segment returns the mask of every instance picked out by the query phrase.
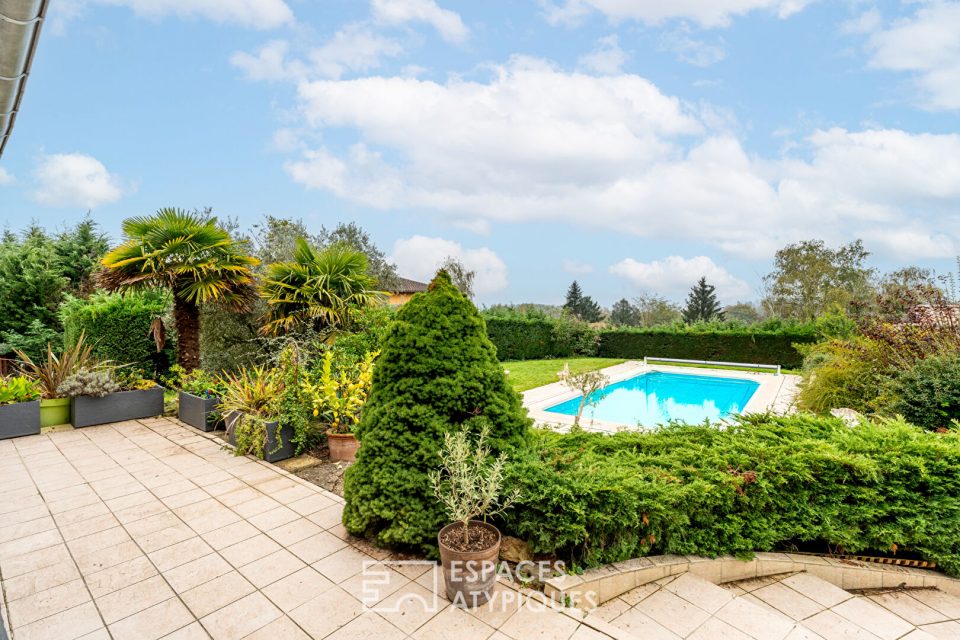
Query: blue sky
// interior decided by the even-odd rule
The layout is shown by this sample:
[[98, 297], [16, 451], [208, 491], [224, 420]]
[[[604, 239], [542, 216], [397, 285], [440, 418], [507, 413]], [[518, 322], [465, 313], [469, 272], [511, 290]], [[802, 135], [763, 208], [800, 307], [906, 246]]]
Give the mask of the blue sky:
[[489, 0], [60, 0], [53, 2], [16, 129], [0, 164], [0, 198], [5, 226], [18, 230], [32, 219], [52, 229], [79, 220], [88, 209], [115, 236], [122, 218], [168, 206], [212, 208], [249, 226], [265, 214], [303, 218], [311, 228], [352, 220], [361, 224], [409, 277], [425, 278], [446, 255], [454, 255], [476, 270], [479, 302], [559, 302], [573, 277], [603, 305], [647, 291], [680, 300], [695, 279], [705, 274], [726, 302], [756, 299], [775, 250], [788, 242], [819, 237], [834, 245], [862, 237], [880, 270], [915, 264], [950, 271], [960, 240], [960, 2], [836, 0]]

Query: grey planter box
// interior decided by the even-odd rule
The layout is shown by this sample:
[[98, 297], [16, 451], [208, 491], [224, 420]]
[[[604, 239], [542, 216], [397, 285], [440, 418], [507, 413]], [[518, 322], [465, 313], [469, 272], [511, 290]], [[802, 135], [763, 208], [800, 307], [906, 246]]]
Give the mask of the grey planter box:
[[157, 386], [152, 389], [125, 391], [110, 394], [102, 398], [96, 398], [88, 396], [79, 396], [74, 398], [71, 405], [71, 422], [75, 428], [84, 427], [162, 415], [164, 411], [164, 387]]
[[4, 405], [0, 405], [0, 440], [22, 436], [39, 434], [41, 430], [40, 423], [40, 400]]
[[203, 397], [180, 391], [178, 398], [178, 418], [183, 422], [206, 433], [215, 430], [223, 421], [216, 411], [220, 403], [220, 399], [216, 397]]
[[[281, 446], [278, 450], [274, 451], [277, 447], [276, 437], [277, 433], [277, 422], [267, 422], [266, 428], [267, 443], [264, 449], [264, 460], [272, 463], [293, 457], [295, 450], [295, 446], [293, 442], [294, 432], [292, 426], [286, 425], [280, 429]], [[228, 439], [231, 445], [236, 446], [236, 440], [232, 428], [233, 424], [241, 414], [231, 413], [226, 416]]]

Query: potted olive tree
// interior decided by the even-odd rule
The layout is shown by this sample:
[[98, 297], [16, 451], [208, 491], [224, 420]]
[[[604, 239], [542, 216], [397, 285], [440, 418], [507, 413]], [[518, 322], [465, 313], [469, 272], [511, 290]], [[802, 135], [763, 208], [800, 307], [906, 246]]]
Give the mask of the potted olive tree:
[[64, 381], [57, 390], [60, 395], [71, 397], [71, 423], [77, 428], [163, 415], [164, 389], [153, 381], [141, 378], [133, 374], [122, 374], [111, 368], [102, 368], [95, 370], [81, 370]]
[[326, 433], [331, 461], [354, 462], [360, 443], [354, 433], [355, 426], [359, 423], [362, 409], [371, 390], [374, 361], [378, 354], [374, 352], [367, 353], [361, 362], [351, 366], [341, 366], [336, 373], [333, 369], [333, 352], [328, 350], [323, 357], [320, 371], [316, 383], [309, 372], [304, 372], [301, 383], [303, 392], [312, 404], [313, 416], [327, 425]]
[[440, 453], [442, 464], [441, 469], [431, 474], [430, 479], [435, 494], [453, 522], [439, 530], [438, 541], [447, 598], [457, 606], [470, 608], [485, 604], [492, 597], [496, 579], [501, 537], [499, 530], [485, 520], [506, 510], [518, 497], [516, 493], [502, 499], [503, 472], [506, 459], [505, 453], [493, 458], [487, 443], [490, 426], [484, 425], [474, 443], [465, 429], [444, 434], [444, 444]]
[[41, 426], [46, 427], [70, 423], [71, 416], [71, 398], [59, 393], [60, 386], [71, 376], [84, 369], [90, 370], [99, 368], [103, 363], [96, 362], [92, 354], [92, 346], [85, 345], [85, 335], [81, 334], [75, 345], [57, 354], [48, 342], [45, 358], [35, 361], [22, 351], [15, 351], [21, 361], [20, 367], [24, 375], [34, 380], [39, 384], [41, 393], [40, 406]]
[[227, 440], [234, 446], [237, 455], [251, 454], [270, 462], [274, 462], [292, 457], [295, 451], [293, 422], [285, 418], [283, 405], [287, 390], [282, 373], [277, 369], [258, 366], [232, 374], [225, 374], [220, 409], [225, 416]]
[[38, 383], [24, 376], [12, 376], [0, 379], [0, 439], [39, 434], [41, 430], [40, 415], [40, 403], [41, 391]]
[[224, 391], [221, 379], [208, 373], [201, 369], [195, 369], [187, 374], [178, 364], [171, 368], [172, 375], [171, 380], [178, 391], [178, 419], [195, 428], [205, 432], [213, 431], [223, 423], [222, 414], [219, 409], [221, 398]]

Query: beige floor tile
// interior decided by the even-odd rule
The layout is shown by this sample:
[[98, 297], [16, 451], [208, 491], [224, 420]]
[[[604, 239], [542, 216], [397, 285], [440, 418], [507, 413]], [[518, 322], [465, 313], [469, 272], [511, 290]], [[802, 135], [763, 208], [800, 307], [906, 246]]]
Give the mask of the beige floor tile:
[[110, 509], [101, 501], [75, 509], [59, 513], [53, 516], [59, 526], [63, 526], [83, 521], [92, 518], [105, 515], [111, 513]]
[[177, 516], [174, 512], [163, 508], [163, 510], [157, 513], [151, 514], [134, 521], [129, 522], [124, 526], [134, 539], [139, 539], [162, 530], [182, 524], [181, 520]]
[[654, 583], [647, 583], [619, 596], [628, 604], [635, 607], [636, 605], [655, 593], [660, 590], [660, 586]]
[[200, 537], [196, 536], [148, 554], [150, 559], [160, 571], [167, 571], [207, 555], [214, 552], [213, 548]]
[[194, 618], [178, 598], [172, 598], [108, 626], [114, 640], [155, 640], [163, 637], [193, 622]]
[[205, 534], [204, 533], [201, 537], [216, 550], [221, 550], [245, 540], [252, 538], [260, 534], [260, 531], [245, 521], [242, 520]]
[[92, 602], [87, 602], [71, 609], [45, 618], [15, 630], [15, 640], [73, 640], [94, 632], [102, 628], [103, 623], [97, 610]]
[[754, 590], [750, 595], [761, 600], [765, 603], [794, 620], [802, 620], [822, 611], [825, 607], [798, 592], [782, 583], [776, 583]]
[[209, 498], [209, 494], [199, 488], [168, 496], [162, 499], [163, 504], [168, 508], [173, 509], [193, 504]]
[[[571, 640], [609, 640], [610, 636], [600, 632], [586, 625], [582, 625], [579, 626], [571, 637]], [[504, 638], [508, 637], [501, 634], [495, 634], [496, 637], [498, 635]]]
[[142, 504], [136, 505], [114, 513], [118, 520], [125, 525], [135, 523], [145, 519], [161, 515], [170, 511], [159, 499]]
[[335, 586], [290, 612], [289, 617], [295, 621], [301, 628], [314, 638], [323, 638], [363, 613], [363, 605], [355, 598], [340, 588]]
[[481, 640], [488, 638], [493, 634], [495, 630], [464, 611], [455, 607], [448, 606], [435, 616], [411, 635], [417, 640], [447, 640], [451, 638], [467, 638]]
[[624, 613], [632, 607], [621, 598], [616, 598], [605, 603], [593, 610], [589, 612], [589, 619], [599, 619], [608, 622]]
[[314, 568], [321, 572], [325, 577], [338, 584], [362, 572], [365, 565], [374, 562], [372, 558], [348, 546], [312, 564]]
[[375, 613], [367, 611], [328, 636], [328, 640], [403, 640], [408, 636]]
[[325, 495], [314, 493], [307, 497], [291, 502], [287, 506], [302, 516], [308, 516], [322, 510], [334, 505], [336, 503]]
[[120, 544], [75, 556], [77, 565], [81, 573], [86, 576], [134, 559], [143, 555], [139, 547], [131, 539]]
[[197, 534], [185, 524], [178, 524], [161, 530], [160, 530], [137, 539], [138, 545], [148, 554], [191, 538]]
[[689, 573], [685, 573], [679, 576], [664, 587], [664, 589], [679, 596], [688, 602], [712, 614], [718, 610], [733, 598], [733, 594], [699, 577]]
[[[209, 636], [199, 622], [194, 622], [168, 635], [163, 637], [162, 640], [209, 640]], [[272, 640], [284, 640], [282, 636], [278, 636]]]
[[308, 516], [309, 519], [323, 528], [328, 529], [342, 523], [343, 504], [335, 504], [334, 505], [321, 510]]
[[322, 531], [303, 540], [290, 545], [288, 549], [306, 563], [312, 564], [348, 546], [346, 542], [335, 536], [325, 531]]
[[16, 600], [11, 600], [6, 603], [10, 624], [14, 629], [73, 608], [91, 599], [82, 580], [78, 579], [32, 594]]
[[197, 618], [201, 618], [214, 612], [256, 591], [255, 587], [236, 571], [228, 573], [180, 594], [181, 598]]
[[75, 563], [71, 560], [65, 560], [55, 564], [35, 570], [13, 578], [3, 581], [3, 592], [5, 600], [12, 601], [58, 586], [80, 578], [80, 575]]
[[740, 598], [736, 598], [718, 611], [714, 616], [758, 640], [783, 640], [795, 624], [783, 615], [769, 612]]
[[287, 616], [284, 616], [275, 620], [264, 627], [247, 636], [244, 640], [313, 640]]
[[611, 624], [616, 627], [625, 630], [633, 636], [650, 640], [679, 640], [680, 637], [658, 623], [638, 609], [631, 609], [620, 616], [612, 620]]
[[798, 625], [788, 634], [785, 640], [824, 640], [820, 635], [805, 627]]
[[340, 586], [360, 600], [367, 608], [372, 607], [385, 598], [391, 595], [411, 582], [407, 577], [391, 569], [382, 563], [372, 561], [366, 564], [361, 572], [341, 582]]
[[135, 506], [151, 503], [155, 503], [159, 502], [151, 492], [145, 490], [106, 501], [106, 504], [112, 512], [116, 513]]
[[335, 586], [332, 582], [311, 567], [305, 567], [294, 573], [274, 582], [262, 589], [263, 593], [284, 612], [289, 612]]
[[296, 512], [284, 506], [281, 506], [257, 515], [246, 518], [248, 522], [263, 531], [274, 529], [290, 522], [294, 521], [300, 517]]
[[93, 597], [99, 598], [115, 591], [128, 587], [157, 575], [157, 570], [146, 556], [139, 556], [106, 569], [87, 575], [85, 581]]
[[420, 628], [447, 606], [446, 602], [437, 595], [417, 584], [413, 583], [407, 585], [377, 604], [375, 610], [379, 615], [409, 635]]
[[913, 626], [869, 599], [862, 597], [856, 597], [834, 606], [833, 611], [884, 640], [895, 640], [912, 630]]
[[258, 588], [262, 588], [307, 566], [294, 555], [285, 549], [279, 549], [273, 553], [255, 561], [238, 568], [240, 572]]
[[324, 532], [319, 526], [303, 517], [267, 531], [266, 534], [279, 543], [287, 547], [315, 535]]
[[[260, 495], [231, 506], [231, 509], [240, 516], [247, 519], [274, 510], [282, 505], [268, 496], [255, 492]], [[243, 495], [249, 495], [245, 491]]]
[[910, 592], [912, 597], [945, 615], [952, 620], [956, 620], [960, 619], [960, 598], [956, 597], [935, 589], [923, 589], [921, 590], [915, 590]]
[[692, 633], [687, 640], [753, 640], [749, 635], [716, 618], [711, 618]]
[[112, 528], [120, 525], [120, 522], [115, 518], [113, 514], [107, 514], [66, 525], [60, 525], [60, 531], [65, 541], [68, 541]]
[[781, 582], [816, 602], [826, 607], [832, 607], [854, 596], [826, 581], [806, 573], [801, 572], [784, 578]]
[[164, 577], [177, 593], [182, 593], [232, 571], [232, 566], [216, 553], [212, 553], [205, 556], [164, 572]]
[[64, 543], [59, 531], [52, 529], [46, 531], [34, 534], [4, 543], [0, 545], [0, 561], [5, 562], [10, 559], [39, 550], [55, 546]]
[[169, 599], [175, 595], [163, 577], [158, 575], [140, 582], [97, 598], [96, 603], [105, 621], [108, 625], [145, 610]]
[[88, 553], [108, 548], [132, 540], [123, 527], [118, 526], [66, 542], [74, 556], [81, 556]]
[[710, 617], [708, 613], [676, 595], [662, 589], [644, 600], [637, 608], [664, 627], [680, 636], [684, 637], [702, 624]]
[[239, 640], [256, 631], [282, 616], [282, 612], [259, 592], [255, 592], [202, 618], [201, 622], [206, 630], [214, 640]]
[[946, 621], [949, 617], [914, 598], [910, 592], [891, 592], [873, 596], [869, 598], [901, 618], [914, 625], [920, 625]]
[[[519, 609], [526, 598], [520, 592], [506, 587], [499, 583], [495, 585], [493, 595], [487, 603], [478, 607], [467, 609], [467, 612], [493, 628], [498, 629]], [[405, 586], [401, 592], [406, 590]]]
[[960, 622], [954, 621], [948, 621], [946, 622], [929, 624], [921, 626], [920, 629], [928, 633], [935, 638], [942, 640], [954, 640], [960, 637]]
[[3, 575], [4, 579], [8, 579], [23, 575], [58, 563], [72, 561], [68, 548], [63, 544], [58, 544], [11, 557], [2, 560]]
[[826, 640], [878, 640], [877, 636], [850, 621], [831, 610], [827, 610], [804, 621], [802, 625], [816, 633]]
[[564, 640], [569, 638], [576, 629], [579, 623], [571, 618], [534, 600], [527, 599], [519, 609], [502, 624], [498, 631], [517, 640], [539, 639], [546, 640]]

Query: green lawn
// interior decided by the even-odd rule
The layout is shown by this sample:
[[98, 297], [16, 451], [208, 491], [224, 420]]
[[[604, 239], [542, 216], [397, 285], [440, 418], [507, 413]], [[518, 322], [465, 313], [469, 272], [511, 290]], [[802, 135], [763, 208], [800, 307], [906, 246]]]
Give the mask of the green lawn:
[[599, 369], [623, 363], [626, 359], [598, 358], [571, 358], [567, 359], [509, 361], [502, 363], [505, 370], [509, 372], [508, 378], [516, 391], [520, 392], [559, 381], [557, 375], [563, 368], [564, 364], [568, 363], [571, 372], [576, 373]]

